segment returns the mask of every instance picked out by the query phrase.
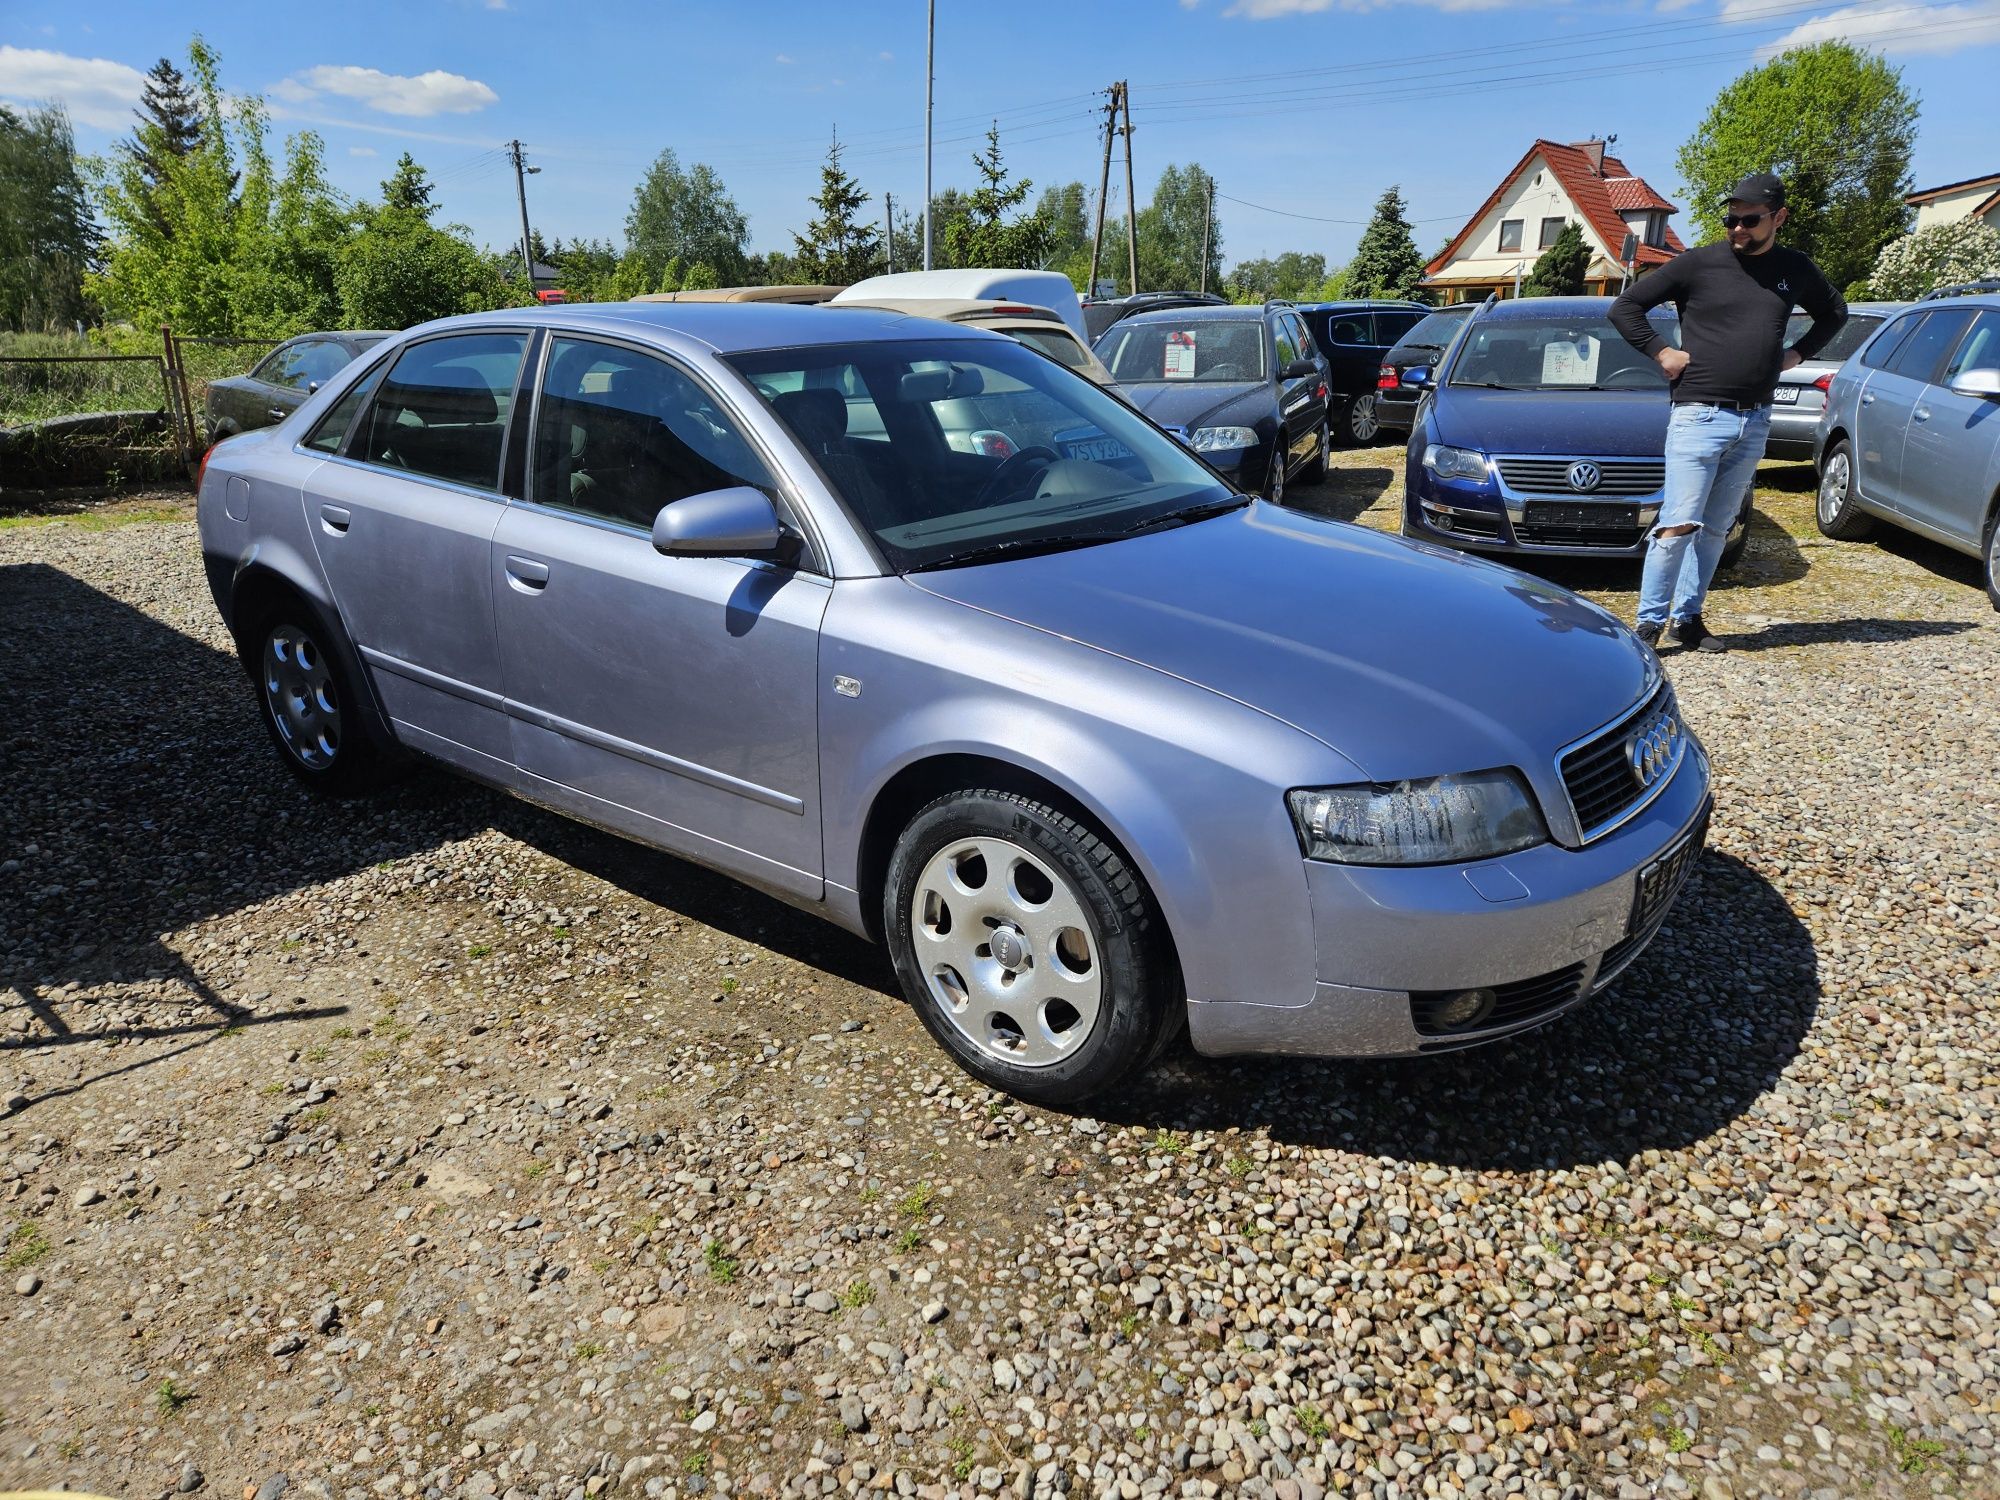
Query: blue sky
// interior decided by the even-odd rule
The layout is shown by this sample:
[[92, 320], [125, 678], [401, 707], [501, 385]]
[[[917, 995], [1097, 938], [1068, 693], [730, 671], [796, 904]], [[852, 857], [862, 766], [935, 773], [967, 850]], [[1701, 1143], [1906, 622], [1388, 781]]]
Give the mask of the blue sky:
[[[1198, 160], [1218, 178], [1218, 221], [1228, 261], [1300, 248], [1344, 260], [1381, 189], [1400, 182], [1427, 254], [1453, 233], [1536, 136], [1568, 141], [1614, 132], [1627, 165], [1680, 202], [1673, 156], [1724, 82], [1783, 41], [1844, 34], [1890, 54], [1923, 102], [1914, 173], [1919, 187], [2000, 171], [2000, 133], [1990, 129], [1992, 80], [2000, 57], [2000, 0], [1630, 0], [1015, 0], [1011, 5], [938, 0], [936, 185], [969, 184], [969, 154], [996, 115], [1010, 168], [1040, 184], [1098, 176], [1100, 91], [1118, 77], [1131, 81], [1136, 185], [1143, 204], [1162, 165]], [[517, 136], [542, 171], [528, 180], [530, 216], [545, 236], [619, 236], [635, 182], [663, 146], [716, 167], [749, 218], [754, 249], [789, 248], [836, 127], [865, 190], [915, 206], [922, 196], [924, 0], [741, 0], [729, 5], [613, 0], [343, 0], [339, 5], [161, 4], [143, 0], [8, 0], [0, 10], [0, 101], [63, 100], [85, 151], [101, 151], [128, 130], [141, 73], [163, 54], [183, 63], [194, 28], [221, 53], [226, 87], [265, 96], [279, 133], [311, 128], [324, 137], [332, 181], [350, 196], [370, 195], [405, 148], [436, 177], [443, 214], [496, 247], [518, 238], [512, 174], [496, 147]], [[1114, 168], [1113, 213], [1122, 203], [1121, 169]]]

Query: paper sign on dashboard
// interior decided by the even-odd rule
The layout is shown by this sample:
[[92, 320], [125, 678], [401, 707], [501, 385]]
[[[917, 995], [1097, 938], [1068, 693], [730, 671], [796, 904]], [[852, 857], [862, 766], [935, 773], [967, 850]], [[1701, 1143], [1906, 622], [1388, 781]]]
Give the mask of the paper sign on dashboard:
[[1171, 330], [1164, 350], [1163, 379], [1192, 379], [1195, 374], [1195, 334], [1193, 330]]
[[1555, 339], [1545, 345], [1541, 383], [1545, 385], [1589, 385], [1595, 383], [1600, 351], [1599, 341], [1588, 335], [1584, 335], [1575, 340]]

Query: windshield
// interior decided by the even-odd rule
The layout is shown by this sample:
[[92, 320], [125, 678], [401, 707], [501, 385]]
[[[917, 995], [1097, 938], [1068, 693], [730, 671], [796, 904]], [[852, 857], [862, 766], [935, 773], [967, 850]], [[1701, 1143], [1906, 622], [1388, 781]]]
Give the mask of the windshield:
[[[1840, 363], [1857, 350], [1883, 321], [1881, 314], [1853, 313], [1829, 342], [1812, 357], [1815, 362]], [[1786, 346], [1791, 346], [1808, 331], [1814, 321], [1810, 314], [1793, 313], [1788, 320], [1785, 336]]]
[[899, 571], [914, 571], [994, 552], [1112, 540], [1190, 509], [1232, 502], [1231, 492], [1208, 468], [1116, 398], [1013, 341], [984, 338], [828, 345], [744, 354], [732, 360]]
[[[1668, 382], [1656, 363], [1621, 337], [1601, 312], [1562, 315], [1501, 317], [1477, 320], [1468, 331], [1451, 369], [1450, 384], [1454, 386], [1487, 386], [1517, 390], [1664, 390]], [[1671, 311], [1655, 309], [1648, 319], [1672, 343], [1679, 345], [1679, 322]]]
[[1266, 379], [1265, 328], [1261, 315], [1255, 319], [1201, 319], [1146, 321], [1128, 320], [1116, 325], [1104, 336], [1099, 354], [1120, 383], [1175, 382], [1240, 382]]

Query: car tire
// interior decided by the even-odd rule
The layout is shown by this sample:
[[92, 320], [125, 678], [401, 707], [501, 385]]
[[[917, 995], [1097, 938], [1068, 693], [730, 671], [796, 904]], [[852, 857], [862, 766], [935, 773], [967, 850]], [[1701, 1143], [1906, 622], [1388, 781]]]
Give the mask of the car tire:
[[1277, 449], [1274, 453], [1263, 491], [1263, 497], [1272, 503], [1280, 505], [1284, 503], [1286, 480], [1286, 454], [1283, 447], [1282, 431], [1277, 440]]
[[1820, 465], [1819, 482], [1815, 505], [1815, 519], [1822, 534], [1835, 540], [1859, 540], [1869, 535], [1875, 528], [1875, 519], [1859, 509], [1854, 500], [1852, 450], [1847, 440], [1843, 438], [1835, 441], [1828, 449]]
[[902, 990], [938, 1044], [979, 1081], [1029, 1102], [1072, 1106], [1111, 1087], [1150, 1062], [1169, 1042], [1185, 1000], [1163, 920], [1135, 869], [1092, 828], [1052, 806], [1016, 793], [977, 788], [941, 797], [917, 813], [897, 843], [884, 885], [884, 928]]
[[1746, 552], [1751, 528], [1751, 521], [1754, 509], [1750, 503], [1746, 502], [1718, 559], [1718, 569], [1734, 568]]
[[1996, 497], [1995, 503], [1988, 518], [1984, 542], [1984, 581], [1989, 600], [1996, 611], [2000, 611], [2000, 497]]
[[1318, 484], [1324, 482], [1327, 472], [1331, 437], [1330, 424], [1324, 419], [1318, 429], [1314, 455], [1300, 471], [1300, 482], [1308, 484]]
[[1376, 414], [1376, 396], [1371, 392], [1365, 392], [1353, 397], [1349, 403], [1343, 419], [1344, 438], [1351, 446], [1371, 446], [1378, 441], [1381, 429]]
[[282, 600], [260, 614], [239, 637], [239, 650], [254, 687], [265, 728], [285, 767], [315, 795], [349, 798], [371, 790], [389, 777], [397, 763], [393, 750], [377, 736], [372, 708], [363, 697], [347, 665], [343, 646], [314, 611], [293, 600]]

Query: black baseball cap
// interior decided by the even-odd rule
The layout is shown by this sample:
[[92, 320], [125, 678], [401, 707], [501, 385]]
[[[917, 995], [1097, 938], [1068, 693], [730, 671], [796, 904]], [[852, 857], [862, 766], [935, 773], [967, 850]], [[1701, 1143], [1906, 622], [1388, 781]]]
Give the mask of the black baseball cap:
[[1754, 173], [1746, 176], [1732, 189], [1723, 196], [1725, 202], [1732, 201], [1760, 204], [1774, 211], [1785, 207], [1786, 190], [1781, 179], [1772, 173]]

